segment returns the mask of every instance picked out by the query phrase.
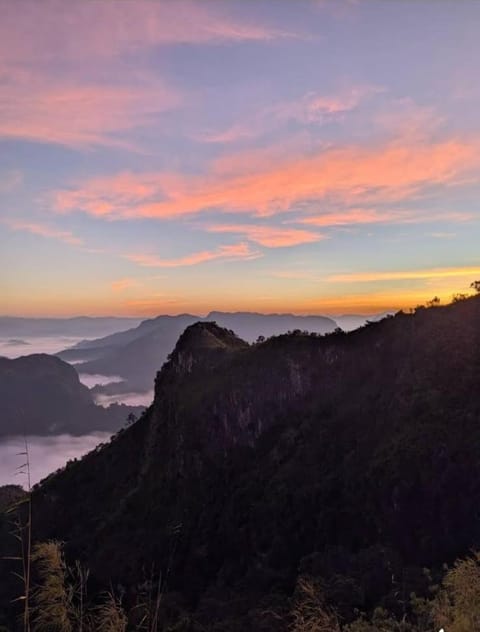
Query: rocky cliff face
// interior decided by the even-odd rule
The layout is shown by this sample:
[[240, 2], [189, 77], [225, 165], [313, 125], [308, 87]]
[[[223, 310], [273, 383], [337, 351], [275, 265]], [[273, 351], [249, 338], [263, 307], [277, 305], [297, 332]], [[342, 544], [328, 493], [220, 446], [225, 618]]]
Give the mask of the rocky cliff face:
[[[156, 420], [167, 416], [166, 403], [180, 413], [185, 424], [191, 424], [189, 431], [196, 434], [205, 451], [213, 456], [222, 456], [237, 445], [254, 446], [257, 438], [296, 402], [305, 397], [311, 388], [313, 366], [303, 366], [302, 350], [275, 350], [268, 346], [251, 346], [238, 338], [234, 333], [219, 327], [214, 323], [198, 323], [187, 328], [179, 340], [171, 357], [157, 377], [155, 394], [154, 413]], [[195, 420], [201, 408], [202, 421]], [[158, 425], [162, 431], [162, 425], [159, 420]]]
[[415, 567], [414, 578], [424, 567], [446, 562], [480, 544], [480, 525], [477, 509], [480, 500], [480, 297], [447, 307], [422, 310], [413, 315], [401, 314], [348, 334], [279, 336], [257, 345], [248, 345], [211, 322], [189, 326], [157, 377], [154, 404], [139, 421], [109, 444], [40, 486], [34, 497], [37, 537], [57, 537], [69, 541], [69, 555], [85, 556], [97, 581], [107, 583], [111, 578], [133, 587], [153, 561], [158, 570], [168, 574], [168, 590], [181, 594], [187, 605], [204, 623], [229, 618], [234, 608], [244, 625], [251, 625], [251, 611], [275, 595], [288, 595], [299, 571], [320, 574], [335, 594], [340, 581], [349, 586], [349, 606], [341, 601], [346, 615], [387, 598], [398, 589], [392, 579]]

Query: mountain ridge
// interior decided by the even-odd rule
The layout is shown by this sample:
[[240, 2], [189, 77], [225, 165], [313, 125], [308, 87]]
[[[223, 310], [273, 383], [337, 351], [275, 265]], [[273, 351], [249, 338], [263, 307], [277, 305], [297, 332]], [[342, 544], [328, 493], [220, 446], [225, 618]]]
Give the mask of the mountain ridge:
[[[37, 537], [67, 539], [68, 554], [85, 558], [98, 582], [119, 581], [131, 587], [141, 580], [142, 568], [154, 561], [159, 572], [169, 572], [167, 601], [180, 593], [185, 606], [202, 624], [223, 621], [224, 629], [264, 629], [258, 617], [258, 606], [291, 595], [299, 572], [321, 575], [327, 594], [348, 622], [356, 611], [391, 602], [396, 589], [394, 578], [409, 573], [404, 590], [422, 590], [422, 566], [434, 568], [480, 545], [480, 525], [475, 508], [480, 501], [480, 392], [480, 296], [453, 305], [401, 313], [347, 334], [339, 331], [323, 336], [298, 333], [274, 337], [260, 344], [213, 345], [214, 360], [211, 345], [198, 344], [198, 331], [237, 340], [213, 323], [193, 325], [183, 336], [157, 376], [154, 403], [140, 419], [110, 444], [41, 484], [34, 493]], [[338, 576], [349, 588], [339, 592]]]
[[246, 312], [220, 312], [216, 311], [203, 318], [188, 314], [183, 314], [176, 316], [161, 316], [143, 321], [139, 326], [101, 339], [82, 342], [69, 349], [65, 350], [56, 355], [67, 361], [78, 360], [77, 369], [81, 372], [96, 374], [119, 375], [124, 378], [123, 383], [111, 384], [97, 389], [108, 394], [135, 391], [145, 392], [150, 390], [155, 372], [166, 359], [184, 329], [196, 322], [207, 322], [213, 319], [220, 325], [233, 330], [242, 338], [252, 343], [260, 336], [266, 337], [295, 329], [308, 329], [321, 333], [335, 329], [336, 323], [331, 319], [320, 316], [305, 317], [286, 314], [261, 314]]

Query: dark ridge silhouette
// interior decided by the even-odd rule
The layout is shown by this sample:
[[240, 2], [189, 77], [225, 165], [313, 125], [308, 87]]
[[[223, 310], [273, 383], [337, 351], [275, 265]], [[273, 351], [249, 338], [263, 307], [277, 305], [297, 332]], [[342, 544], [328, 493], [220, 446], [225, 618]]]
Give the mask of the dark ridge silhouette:
[[321, 337], [299, 333], [278, 336], [251, 346], [214, 323], [198, 323], [186, 329], [156, 379], [154, 403], [142, 417], [108, 444], [44, 481], [33, 493], [34, 530], [37, 540], [56, 538], [66, 542], [68, 558], [86, 560], [97, 588], [119, 582], [126, 590], [126, 602], [135, 600], [135, 591], [152, 565], [165, 579], [163, 602], [174, 622], [186, 613], [199, 625], [190, 629], [245, 630], [283, 630], [287, 624], [276, 619], [267, 626], [264, 617], [292, 595], [298, 576], [307, 575], [320, 578], [326, 596], [346, 622], [381, 604], [402, 618], [402, 594], [427, 594], [424, 566], [434, 575], [442, 565], [480, 545], [480, 296], [448, 306], [417, 310], [414, 314], [400, 313], [347, 334], [340, 331]]

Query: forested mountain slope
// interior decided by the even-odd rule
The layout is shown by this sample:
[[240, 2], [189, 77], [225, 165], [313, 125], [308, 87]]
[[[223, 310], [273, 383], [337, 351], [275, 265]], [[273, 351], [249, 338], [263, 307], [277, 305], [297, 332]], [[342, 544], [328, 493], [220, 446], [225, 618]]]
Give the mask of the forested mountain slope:
[[436, 569], [480, 543], [480, 296], [451, 305], [399, 314], [353, 332], [323, 336], [285, 335], [251, 346], [213, 323], [195, 323], [182, 334], [170, 359], [157, 375], [154, 403], [144, 416], [107, 446], [45, 481], [34, 493], [35, 537], [65, 539], [69, 557], [86, 559], [98, 586], [118, 581], [127, 589], [126, 600], [134, 600], [136, 587], [153, 564], [164, 578], [165, 603], [171, 606], [171, 614], [188, 611], [200, 625], [218, 624], [217, 629], [282, 629], [280, 622], [266, 626], [264, 612], [281, 608], [302, 573], [321, 578], [327, 596], [347, 622], [358, 609], [368, 611], [381, 603], [400, 614], [406, 603], [397, 596], [427, 590], [422, 567]]

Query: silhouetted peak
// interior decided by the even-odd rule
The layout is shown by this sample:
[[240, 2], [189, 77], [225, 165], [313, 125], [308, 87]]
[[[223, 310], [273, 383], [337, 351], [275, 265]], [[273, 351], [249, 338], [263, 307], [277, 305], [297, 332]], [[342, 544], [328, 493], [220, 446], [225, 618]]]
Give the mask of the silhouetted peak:
[[190, 373], [199, 362], [206, 367], [217, 364], [224, 353], [248, 347], [247, 343], [236, 336], [234, 332], [220, 327], [214, 322], [198, 322], [186, 328], [180, 337], [172, 354], [170, 364], [174, 366], [177, 373]]

